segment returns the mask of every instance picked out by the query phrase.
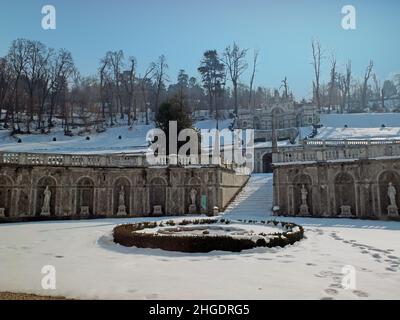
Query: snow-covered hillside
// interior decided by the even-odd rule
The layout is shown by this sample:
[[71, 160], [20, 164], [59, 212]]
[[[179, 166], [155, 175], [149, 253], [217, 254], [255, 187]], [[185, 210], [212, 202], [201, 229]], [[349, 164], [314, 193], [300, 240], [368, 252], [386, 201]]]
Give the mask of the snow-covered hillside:
[[[48, 134], [15, 135], [15, 137], [11, 137], [8, 130], [0, 130], [0, 151], [25, 152], [54, 153], [59, 153], [68, 154], [72, 153], [83, 154], [108, 153], [121, 153], [119, 152], [130, 153], [139, 152], [145, 150], [147, 146], [146, 137], [147, 132], [154, 127], [154, 124], [147, 125], [139, 124], [130, 128], [127, 126], [123, 126], [108, 128], [105, 132], [99, 133], [94, 132], [90, 134], [86, 134], [81, 136], [75, 135], [71, 137], [65, 136], [62, 129], [54, 129], [52, 133]], [[205, 120], [195, 123], [195, 127], [199, 129], [211, 129], [216, 128], [216, 120]], [[228, 128], [233, 120], [224, 120], [219, 122], [219, 129]], [[22, 139], [22, 143], [17, 143], [18, 138]], [[86, 140], [86, 136], [90, 136], [90, 140]], [[52, 140], [56, 137], [56, 141]]]
[[359, 114], [321, 114], [321, 123], [323, 127], [318, 129], [318, 134], [313, 138], [318, 139], [400, 139], [400, 113], [363, 113]]
[[[0, 130], [0, 151], [21, 152], [60, 153], [74, 153], [87, 154], [110, 153], [129, 153], [140, 152], [146, 149], [147, 143], [145, 138], [147, 133], [150, 129], [155, 128], [153, 124], [148, 125], [138, 124], [131, 129], [127, 126], [120, 126], [106, 129], [106, 132], [100, 133], [93, 132], [89, 134], [85, 134], [81, 136], [75, 134], [73, 137], [65, 136], [62, 129], [58, 128], [54, 128], [53, 132], [49, 134], [41, 134], [19, 135], [11, 137], [8, 130]], [[382, 114], [321, 114], [321, 121], [323, 127], [318, 129], [318, 133], [315, 139], [400, 139], [400, 113], [384, 113]], [[195, 127], [199, 129], [212, 129], [216, 128], [216, 120], [204, 120], [195, 123]], [[220, 129], [228, 128], [233, 120], [220, 120], [218, 125]], [[301, 128], [301, 137], [303, 138], [310, 134], [312, 128], [309, 127], [305, 128]], [[271, 147], [271, 142], [262, 142], [255, 145], [259, 148], [264, 147]], [[282, 146], [288, 145], [290, 141], [280, 141], [278, 144]], [[16, 143], [19, 138], [23, 141], [20, 143]], [[90, 140], [86, 140], [86, 136], [90, 136]], [[343, 127], [347, 124], [347, 128]], [[56, 137], [56, 141], [52, 140]]]

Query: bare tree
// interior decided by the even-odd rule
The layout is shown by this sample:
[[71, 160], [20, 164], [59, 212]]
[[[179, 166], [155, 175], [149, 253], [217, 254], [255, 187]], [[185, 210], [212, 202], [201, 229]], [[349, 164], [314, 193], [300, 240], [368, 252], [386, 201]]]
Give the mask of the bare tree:
[[223, 60], [228, 72], [228, 74], [233, 86], [234, 104], [234, 113], [238, 116], [238, 82], [243, 72], [247, 69], [248, 65], [245, 59], [246, 54], [248, 49], [240, 49], [238, 45], [235, 42], [232, 47], [228, 46], [224, 51]]
[[369, 64], [366, 68], [364, 75], [362, 88], [361, 93], [361, 106], [360, 104], [361, 109], [364, 109], [366, 107], [367, 99], [368, 81], [370, 79], [373, 68], [373, 62], [374, 61], [370, 60]]
[[122, 108], [122, 103], [120, 86], [121, 82], [121, 71], [123, 67], [123, 65], [124, 55], [122, 50], [118, 50], [120, 51], [108, 52], [107, 55], [109, 63], [112, 68], [114, 84], [116, 91], [115, 96], [116, 100], [116, 107], [117, 113], [119, 110], [120, 116], [122, 120], [124, 118], [124, 114]]
[[143, 77], [141, 77], [140, 81], [140, 85], [142, 93], [143, 105], [145, 110], [146, 120], [146, 125], [150, 124], [149, 123], [148, 111], [147, 100], [147, 88], [148, 82], [152, 82], [151, 81], [154, 76], [154, 72], [156, 68], [156, 67], [155, 63], [151, 63], [148, 68], [147, 68]]
[[381, 84], [381, 83], [378, 79], [375, 73], [373, 75], [372, 73], [373, 84], [374, 82], [374, 87], [373, 89], [375, 97], [377, 101], [380, 101], [382, 109], [385, 107], [384, 100], [384, 95], [385, 97], [383, 85], [382, 87]]
[[13, 103], [11, 102], [12, 103], [7, 103], [7, 101], [10, 102], [11, 98], [12, 70], [10, 65], [7, 60], [8, 59], [2, 58], [0, 58], [0, 121], [2, 118], [2, 110], [6, 108], [6, 116], [9, 109], [9, 105]]
[[104, 58], [101, 60], [101, 64], [99, 69], [100, 81], [100, 97], [102, 109], [102, 115], [103, 121], [105, 121], [106, 115], [105, 116], [106, 96], [106, 79], [107, 77], [106, 70], [108, 62], [106, 58]]
[[328, 113], [330, 113], [332, 105], [334, 105], [334, 97], [336, 81], [337, 76], [336, 67], [336, 63], [337, 63], [335, 55], [332, 54], [331, 61], [330, 79], [329, 92], [329, 100]]
[[[15, 132], [15, 113], [19, 111], [19, 89], [20, 81], [27, 64], [28, 58], [28, 40], [22, 39], [18, 39], [13, 41], [9, 50], [7, 57], [7, 61], [9, 61], [12, 74], [13, 74], [13, 94], [14, 100], [11, 104], [11, 108], [7, 110], [5, 121], [5, 126], [7, 126], [9, 115], [11, 112], [12, 132]], [[17, 120], [18, 131], [20, 130], [19, 126], [19, 122]]]
[[164, 81], [168, 80], [166, 73], [167, 68], [168, 70], [168, 64], [166, 63], [166, 59], [164, 55], [161, 55], [158, 59], [157, 63], [155, 64], [155, 68], [154, 73], [156, 89], [155, 104], [155, 110], [157, 113], [159, 105], [159, 100], [162, 87], [164, 85]]
[[[45, 45], [40, 42], [36, 41], [28, 41], [28, 53], [27, 62], [25, 66], [24, 73], [28, 89], [29, 104], [26, 127], [29, 134], [30, 130], [30, 124], [34, 118], [34, 93], [40, 81], [45, 77], [45, 73], [48, 72], [47, 65], [48, 67], [48, 62], [52, 54], [52, 50], [48, 50]], [[38, 127], [42, 126], [39, 122]]]
[[284, 90], [283, 93], [283, 97], [286, 99], [288, 99], [289, 95], [289, 90], [288, 83], [286, 75], [285, 78], [281, 81], [282, 85], [279, 87], [282, 88], [282, 86]]
[[[67, 90], [68, 80], [73, 74], [77, 72], [74, 63], [71, 53], [65, 49], [61, 49], [56, 56], [51, 69], [50, 83], [48, 87], [48, 90], [45, 94], [45, 99], [49, 93], [50, 95], [50, 108], [48, 118], [48, 129], [50, 132], [52, 125], [52, 118], [54, 114], [56, 105], [62, 94], [64, 94], [64, 101], [65, 99], [65, 91]], [[67, 108], [66, 107], [66, 103], [63, 103], [63, 109]], [[63, 113], [66, 113], [66, 110], [63, 110]], [[68, 127], [66, 130], [68, 131]]]
[[257, 65], [257, 63], [259, 52], [260, 51], [256, 50], [255, 49], [253, 59], [253, 63], [252, 74], [250, 80], [249, 97], [248, 106], [250, 110], [252, 98], [253, 86], [255, 76]]
[[[127, 115], [128, 113], [128, 125], [132, 125], [132, 120], [136, 119], [136, 108], [133, 107], [134, 94], [135, 88], [135, 77], [136, 63], [136, 59], [133, 57], [129, 57], [129, 66], [130, 66], [122, 80], [127, 94], [128, 106]], [[133, 112], [133, 117], [132, 114], [132, 109], [134, 109]]]
[[351, 60], [348, 60], [347, 64], [346, 65], [346, 75], [344, 84], [345, 88], [344, 95], [346, 97], [347, 105], [347, 109], [349, 112], [350, 108], [350, 103], [351, 91], [350, 93], [351, 83], [352, 73]]
[[314, 71], [314, 74], [315, 78], [313, 82], [313, 89], [315, 102], [317, 103], [318, 110], [321, 111], [320, 82], [320, 72], [322, 56], [321, 47], [320, 42], [317, 40], [312, 40], [312, 51], [313, 59], [312, 63]]

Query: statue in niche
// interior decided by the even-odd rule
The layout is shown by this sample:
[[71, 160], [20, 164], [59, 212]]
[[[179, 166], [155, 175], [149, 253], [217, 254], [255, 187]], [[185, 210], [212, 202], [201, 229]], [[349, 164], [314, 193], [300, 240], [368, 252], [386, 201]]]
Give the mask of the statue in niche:
[[193, 188], [190, 192], [191, 203], [192, 205], [196, 205], [196, 202], [197, 190]]
[[51, 192], [48, 186], [47, 185], [44, 191], [44, 197], [42, 209], [41, 213], [45, 215], [48, 214], [46, 215], [50, 214], [50, 206], [51, 196]]
[[193, 188], [190, 192], [190, 198], [191, 204], [189, 206], [189, 213], [192, 214], [196, 213], [197, 211], [196, 200], [197, 194], [197, 190]]
[[389, 182], [388, 188], [388, 192], [387, 192], [390, 202], [390, 206], [396, 207], [396, 193], [397, 193], [395, 188], [392, 183], [393, 182]]
[[307, 199], [308, 193], [307, 189], [306, 189], [304, 184], [303, 183], [300, 191], [301, 195], [301, 197], [300, 214], [301, 215], [305, 216], [309, 216], [310, 214], [309, 209], [307, 203]]
[[119, 206], [125, 206], [125, 194], [124, 187], [122, 184], [119, 194]]
[[301, 195], [302, 205], [307, 205], [307, 201], [308, 191], [306, 189], [304, 184], [303, 183], [301, 190]]
[[389, 217], [390, 216], [398, 216], [398, 208], [396, 202], [396, 193], [397, 193], [396, 189], [393, 185], [392, 182], [389, 182], [388, 186], [387, 195], [389, 199], [390, 202], [388, 207], [387, 208]]

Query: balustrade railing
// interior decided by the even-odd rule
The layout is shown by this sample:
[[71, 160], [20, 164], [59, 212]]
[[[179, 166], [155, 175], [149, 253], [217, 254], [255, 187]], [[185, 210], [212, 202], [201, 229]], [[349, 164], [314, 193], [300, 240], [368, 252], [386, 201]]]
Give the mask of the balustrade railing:
[[0, 152], [0, 164], [10, 164], [34, 166], [48, 166], [97, 167], [140, 167], [163, 166], [173, 165], [186, 166], [200, 166], [217, 165], [231, 169], [236, 169], [238, 165], [230, 163], [224, 163], [220, 157], [211, 157], [207, 154], [198, 156], [194, 155], [187, 156], [177, 155], [162, 155], [155, 157], [153, 161], [148, 161], [145, 153], [135, 154], [121, 154], [99, 155], [69, 154], [54, 154], [34, 153]]
[[273, 154], [273, 163], [277, 164], [299, 162], [305, 162], [345, 160], [368, 159], [386, 157], [400, 157], [400, 140], [397, 139], [393, 140], [304, 140], [300, 146], [287, 147]]

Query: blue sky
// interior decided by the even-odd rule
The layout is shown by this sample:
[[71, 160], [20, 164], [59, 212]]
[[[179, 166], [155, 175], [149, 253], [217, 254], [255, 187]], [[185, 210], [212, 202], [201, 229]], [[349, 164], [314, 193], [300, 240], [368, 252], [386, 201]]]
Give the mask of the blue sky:
[[[0, 55], [6, 54], [11, 41], [19, 37], [39, 40], [51, 47], [70, 49], [81, 73], [85, 75], [95, 74], [99, 60], [108, 50], [123, 49], [126, 56], [133, 55], [138, 59], [139, 74], [162, 53], [168, 58], [170, 79], [175, 80], [179, 69], [184, 69], [191, 75], [198, 77], [197, 68], [203, 52], [208, 49], [222, 50], [225, 46], [235, 41], [241, 46], [249, 49], [249, 63], [253, 48], [260, 50], [259, 64], [255, 84], [278, 88], [281, 80], [287, 76], [291, 88], [298, 98], [310, 95], [313, 72], [311, 64], [311, 38], [318, 38], [322, 44], [326, 58], [322, 67], [323, 77], [328, 77], [331, 52], [336, 54], [339, 67], [343, 67], [348, 58], [352, 59], [354, 73], [361, 77], [365, 67], [372, 58], [375, 63], [375, 71], [380, 79], [386, 79], [396, 72], [400, 72], [400, 61], [399, 57], [400, 1], [396, 0], [258, 0], [88, 0], [81, 1], [72, 0], [1, 0], [0, 21]], [[57, 30], [43, 30], [41, 26], [41, 7], [48, 4], [54, 5], [57, 11]], [[348, 4], [354, 5], [357, 15], [357, 30], [344, 30], [341, 26], [341, 7]], [[248, 84], [250, 75], [248, 71], [241, 79]]]

